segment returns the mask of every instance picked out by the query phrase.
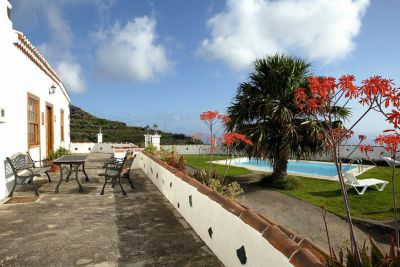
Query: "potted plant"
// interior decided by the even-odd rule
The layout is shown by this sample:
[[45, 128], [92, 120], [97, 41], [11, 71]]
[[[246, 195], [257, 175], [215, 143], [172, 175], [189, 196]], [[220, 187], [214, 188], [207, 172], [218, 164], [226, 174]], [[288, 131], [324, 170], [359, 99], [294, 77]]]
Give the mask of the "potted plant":
[[50, 153], [47, 160], [46, 159], [47, 165], [52, 167], [50, 171], [50, 172], [54, 172], [58, 173], [62, 170], [60, 170], [60, 166], [56, 164], [53, 164], [53, 161], [64, 155], [67, 155], [71, 153], [70, 151], [62, 147], [59, 147], [57, 150]]

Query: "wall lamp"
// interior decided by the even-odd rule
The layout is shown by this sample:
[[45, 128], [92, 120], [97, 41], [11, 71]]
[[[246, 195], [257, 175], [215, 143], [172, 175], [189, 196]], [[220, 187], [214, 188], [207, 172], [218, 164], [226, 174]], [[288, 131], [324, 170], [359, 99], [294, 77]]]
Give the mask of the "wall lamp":
[[56, 87], [57, 86], [53, 85], [49, 88], [49, 94], [55, 94]]

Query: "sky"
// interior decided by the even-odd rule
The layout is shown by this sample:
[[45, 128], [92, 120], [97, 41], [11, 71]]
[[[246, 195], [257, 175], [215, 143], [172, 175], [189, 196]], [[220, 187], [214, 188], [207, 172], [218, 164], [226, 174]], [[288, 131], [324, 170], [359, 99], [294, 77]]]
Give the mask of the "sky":
[[[396, 0], [216, 0], [189, 1], [185, 0], [149, 0], [145, 1], [111, 0], [12, 0], [13, 28], [22, 31], [46, 58], [61, 76], [74, 104], [95, 115], [137, 126], [158, 124], [161, 130], [190, 134], [206, 130], [199, 118], [201, 111], [216, 110], [224, 113], [235, 95], [238, 84], [246, 81], [255, 59], [278, 53], [304, 58], [312, 64], [312, 72], [316, 75], [339, 77], [344, 74], [354, 74], [358, 82], [373, 75], [380, 75], [394, 80], [395, 85], [400, 87], [400, 1]], [[380, 114], [371, 114], [355, 129], [357, 133], [367, 134], [371, 139], [389, 126]], [[353, 121], [363, 110], [359, 105], [353, 105]]]

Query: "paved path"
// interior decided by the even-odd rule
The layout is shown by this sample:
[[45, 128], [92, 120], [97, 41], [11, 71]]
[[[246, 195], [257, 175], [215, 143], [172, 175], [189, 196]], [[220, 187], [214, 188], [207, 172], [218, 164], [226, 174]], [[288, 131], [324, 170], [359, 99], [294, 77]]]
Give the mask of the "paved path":
[[[238, 197], [237, 201], [242, 204], [264, 215], [277, 223], [282, 225], [302, 236], [307, 238], [315, 243], [320, 247], [328, 251], [327, 238], [323, 220], [320, 208], [305, 202], [279, 192], [254, 185], [247, 185], [241, 184], [244, 188], [245, 194]], [[331, 241], [336, 251], [344, 245], [348, 244], [349, 234], [347, 222], [334, 214], [328, 213], [327, 220]], [[356, 227], [356, 235], [358, 240], [363, 240], [368, 239], [368, 234], [362, 231], [360, 228]], [[377, 242], [380, 247], [387, 249], [387, 245]]]
[[[98, 167], [106, 160], [103, 155], [91, 155], [87, 168], [90, 182], [85, 182], [81, 178], [86, 194], [78, 194], [76, 180], [61, 184], [60, 194], [53, 194], [57, 179], [53, 178], [53, 183], [47, 183], [45, 179], [39, 180], [41, 196], [37, 202], [26, 204], [0, 204], [0, 266], [222, 266], [218, 259], [214, 256], [181, 216], [175, 210], [142, 172], [138, 171], [132, 172], [136, 189], [130, 189], [128, 183], [123, 184], [129, 196], [122, 196], [117, 186], [115, 191], [108, 186], [104, 196], [99, 195], [101, 185], [96, 176], [102, 170]], [[29, 187], [17, 191], [15, 195], [33, 195]]]

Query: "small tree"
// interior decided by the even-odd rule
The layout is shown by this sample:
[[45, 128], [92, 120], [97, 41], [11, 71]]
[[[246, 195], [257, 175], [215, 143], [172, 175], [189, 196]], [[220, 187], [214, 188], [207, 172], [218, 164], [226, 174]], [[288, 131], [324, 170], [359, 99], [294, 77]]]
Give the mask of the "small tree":
[[212, 166], [213, 153], [215, 153], [217, 146], [217, 137], [216, 139], [217, 134], [226, 124], [230, 119], [228, 116], [221, 114], [217, 111], [209, 111], [201, 113], [200, 118], [206, 125], [207, 126], [209, 131], [209, 135], [207, 138], [210, 143], [210, 153], [209, 168], [208, 173], [211, 174]]
[[238, 153], [239, 148], [243, 148], [243, 146], [253, 146], [253, 142], [245, 137], [244, 135], [238, 133], [232, 132], [230, 133], [225, 133], [223, 134], [223, 138], [221, 138], [221, 142], [225, 147], [229, 156], [229, 163], [228, 160], [228, 156], [226, 159], [224, 172], [223, 177], [225, 178], [234, 157], [239, 155], [239, 151]]
[[[316, 122], [320, 125], [320, 137], [325, 143], [325, 147], [331, 154], [337, 170], [340, 185], [343, 198], [344, 206], [350, 232], [351, 249], [356, 265], [360, 265], [361, 259], [354, 232], [347, 191], [344, 181], [340, 151], [340, 147], [349, 137], [353, 129], [370, 111], [375, 110], [385, 115], [397, 128], [397, 124], [400, 120], [400, 112], [392, 112], [386, 115], [383, 108], [388, 108], [391, 104], [395, 107], [399, 107], [399, 99], [400, 93], [392, 87], [391, 80], [381, 78], [380, 76], [375, 76], [363, 81], [360, 87], [354, 84], [355, 78], [351, 75], [343, 75], [338, 82], [332, 77], [310, 77], [308, 80], [308, 88], [298, 88], [296, 91], [296, 102], [299, 108], [303, 111], [303, 115], [311, 121]], [[352, 99], [357, 100], [365, 109], [363, 113], [357, 118], [353, 124], [346, 128], [342, 125], [338, 125], [337, 110], [346, 108]]]

